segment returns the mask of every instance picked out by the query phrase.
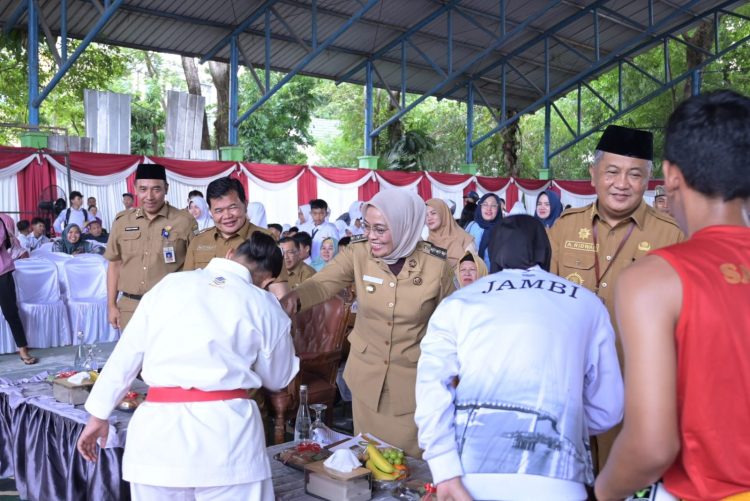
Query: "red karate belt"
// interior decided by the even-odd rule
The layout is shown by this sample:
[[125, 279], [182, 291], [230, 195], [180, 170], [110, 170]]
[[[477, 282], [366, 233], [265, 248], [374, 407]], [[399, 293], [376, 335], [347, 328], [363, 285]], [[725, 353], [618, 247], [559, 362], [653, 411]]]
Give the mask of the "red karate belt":
[[185, 389], [178, 387], [151, 387], [148, 391], [145, 401], [161, 403], [179, 403], [198, 402], [217, 401], [237, 399], [249, 399], [248, 390], [244, 389], [205, 391], [193, 388]]

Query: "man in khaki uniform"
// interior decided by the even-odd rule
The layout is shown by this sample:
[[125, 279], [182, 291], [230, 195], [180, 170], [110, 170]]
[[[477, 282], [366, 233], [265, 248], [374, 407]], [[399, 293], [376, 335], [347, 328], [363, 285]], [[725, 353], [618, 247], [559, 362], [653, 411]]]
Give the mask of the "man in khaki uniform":
[[[270, 231], [252, 224], [247, 217], [247, 202], [244, 188], [238, 179], [224, 177], [213, 181], [207, 186], [206, 198], [215, 226], [204, 230], [196, 235], [188, 248], [184, 269], [186, 271], [203, 268], [215, 257], [225, 258], [230, 250], [236, 249], [254, 233], [259, 231], [272, 236]], [[287, 284], [288, 278], [286, 270], [282, 267], [281, 273], [267, 289], [279, 298], [289, 291]]]
[[[110, 324], [115, 328], [124, 329], [132, 316], [142, 296], [147, 292], [167, 274], [182, 270], [188, 246], [197, 228], [195, 219], [185, 212], [169, 205], [165, 200], [168, 188], [164, 166], [155, 164], [140, 164], [137, 169], [135, 185], [140, 207], [125, 210], [116, 215], [104, 257], [110, 261], [107, 274], [108, 316]], [[118, 301], [118, 291], [122, 293]]]
[[[597, 195], [597, 201], [587, 206], [565, 211], [549, 231], [552, 253], [551, 272], [583, 286], [597, 294], [607, 308], [616, 331], [613, 294], [615, 281], [623, 269], [652, 250], [679, 242], [684, 237], [676, 222], [668, 215], [657, 211], [646, 204], [643, 198], [652, 169], [653, 140], [652, 133], [618, 126], [609, 126], [603, 134], [596, 149], [594, 162], [589, 170]], [[598, 437], [599, 466], [603, 466], [614, 438], [619, 430], [620, 426]], [[618, 338], [616, 344], [622, 368], [622, 349]]]
[[[416, 408], [415, 391], [417, 362], [420, 356], [420, 343], [426, 331], [428, 320], [441, 300], [454, 290], [453, 272], [446, 260], [446, 251], [419, 240], [424, 218], [425, 206], [422, 200], [415, 201], [412, 211], [404, 209], [405, 202], [396, 197], [418, 197], [414, 194], [397, 190], [387, 190], [376, 195], [364, 209], [365, 235], [352, 238], [352, 243], [342, 249], [329, 264], [281, 300], [287, 310], [303, 310], [327, 300], [344, 288], [354, 285], [358, 302], [357, 318], [349, 339], [351, 348], [343, 376], [353, 394], [354, 433], [370, 433], [404, 450], [411, 456], [420, 457], [414, 413]], [[411, 242], [394, 256], [397, 260], [388, 259], [392, 249], [405, 241]], [[389, 212], [387, 219], [382, 215]]]
[[285, 268], [288, 274], [288, 283], [291, 290], [295, 289], [303, 282], [311, 277], [316, 273], [315, 269], [308, 265], [303, 260], [299, 242], [295, 239], [291, 237], [285, 237], [280, 240], [279, 244], [282, 250]]

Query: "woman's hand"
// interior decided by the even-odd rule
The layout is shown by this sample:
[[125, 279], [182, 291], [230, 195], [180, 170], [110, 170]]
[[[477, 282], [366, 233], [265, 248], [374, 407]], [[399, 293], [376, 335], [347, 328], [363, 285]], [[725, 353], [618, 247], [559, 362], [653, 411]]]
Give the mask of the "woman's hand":
[[97, 458], [97, 440], [101, 438], [100, 447], [105, 448], [109, 429], [109, 421], [90, 416], [89, 420], [81, 434], [77, 442], [77, 449], [87, 461], [96, 462]]
[[464, 487], [459, 476], [437, 484], [437, 497], [438, 501], [472, 501], [472, 497]]

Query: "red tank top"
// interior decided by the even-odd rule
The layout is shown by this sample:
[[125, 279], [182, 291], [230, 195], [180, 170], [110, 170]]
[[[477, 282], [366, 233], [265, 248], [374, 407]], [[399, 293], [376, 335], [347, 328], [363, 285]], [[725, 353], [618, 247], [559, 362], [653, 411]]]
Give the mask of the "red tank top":
[[677, 353], [677, 396], [681, 449], [677, 459], [664, 476], [665, 487], [674, 495], [685, 500], [714, 500], [750, 490], [750, 228], [735, 226], [712, 226], [695, 233], [688, 241], [652, 252], [664, 259], [677, 271], [682, 284], [683, 298], [680, 317], [676, 327], [675, 338]]

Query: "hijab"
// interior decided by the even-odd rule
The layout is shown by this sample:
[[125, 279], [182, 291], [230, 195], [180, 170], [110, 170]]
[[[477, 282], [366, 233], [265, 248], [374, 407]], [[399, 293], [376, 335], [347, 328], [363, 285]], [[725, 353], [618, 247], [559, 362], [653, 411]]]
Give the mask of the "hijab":
[[508, 269], [526, 269], [539, 265], [546, 271], [549, 271], [551, 258], [551, 248], [547, 233], [541, 222], [531, 216], [525, 215], [518, 215], [505, 218], [491, 230], [491, 241], [489, 245], [489, 253], [492, 273]]
[[483, 259], [476, 254], [472, 252], [466, 252], [456, 265], [454, 270], [456, 279], [457, 287], [458, 288], [462, 287], [460, 277], [460, 271], [459, 271], [461, 263], [469, 259], [470, 259], [475, 263], [477, 270], [477, 280], [488, 275], [488, 270], [486, 265]]
[[189, 199], [189, 208], [191, 204], [197, 206], [201, 212], [200, 216], [196, 218], [198, 225], [198, 230], [203, 230], [214, 226], [214, 223], [210, 213], [208, 205], [206, 201], [203, 197], [195, 196]]
[[473, 237], [461, 228], [454, 220], [450, 209], [445, 201], [437, 198], [432, 198], [425, 203], [435, 210], [440, 218], [441, 222], [439, 227], [434, 230], [429, 230], [428, 241], [437, 246], [446, 249], [448, 257], [447, 259], [451, 267], [455, 267], [460, 259], [465, 255], [466, 250], [474, 241]]
[[[478, 246], [478, 255], [483, 258], [490, 242], [490, 231], [502, 218], [502, 212], [500, 206], [500, 199], [495, 193], [488, 193], [481, 197], [474, 211], [474, 222], [480, 226], [484, 230]], [[494, 198], [498, 206], [496, 217], [491, 221], [487, 221], [482, 218], [481, 205], [491, 197]]]
[[295, 226], [299, 227], [304, 224], [312, 224], [311, 208], [310, 204], [306, 204], [298, 207], [299, 211], [301, 211], [305, 219], [304, 223], [299, 219], [297, 219]]
[[348, 225], [347, 224], [344, 220], [340, 219], [336, 220], [334, 224], [339, 232], [339, 236], [341, 237], [346, 236], [346, 230], [348, 229]]
[[248, 205], [248, 216], [251, 223], [262, 228], [267, 228], [267, 222], [265, 208], [263, 204], [259, 202], [253, 202]]
[[[70, 254], [70, 255], [78, 253], [85, 252], [86, 248], [85, 243], [83, 239], [83, 234], [80, 228], [77, 224], [71, 223], [66, 226], [62, 234], [61, 241], [64, 254]], [[68, 232], [73, 228], [77, 228], [81, 235], [79, 239], [75, 244], [68, 241]]]
[[400, 259], [410, 255], [415, 249], [421, 238], [421, 233], [424, 225], [426, 208], [424, 201], [414, 192], [401, 189], [391, 189], [381, 191], [362, 207], [363, 214], [366, 213], [367, 208], [371, 206], [379, 210], [383, 215], [391, 231], [394, 247], [391, 253], [382, 259], [388, 264], [394, 264]]
[[[311, 266], [318, 272], [329, 263], [324, 261], [319, 251], [317, 257], [311, 261]], [[321, 242], [321, 249], [323, 244], [327, 241], [333, 241], [333, 249], [334, 253], [332, 259], [338, 254], [338, 242], [340, 241], [332, 237], [325, 237]]]
[[543, 194], [547, 195], [550, 205], [550, 215], [544, 219], [538, 217], [535, 210], [535, 216], [546, 228], [550, 228], [563, 212], [563, 207], [559, 195], [555, 192], [551, 190], [544, 190], [539, 196]]

